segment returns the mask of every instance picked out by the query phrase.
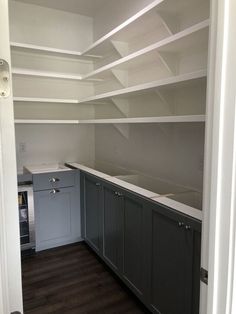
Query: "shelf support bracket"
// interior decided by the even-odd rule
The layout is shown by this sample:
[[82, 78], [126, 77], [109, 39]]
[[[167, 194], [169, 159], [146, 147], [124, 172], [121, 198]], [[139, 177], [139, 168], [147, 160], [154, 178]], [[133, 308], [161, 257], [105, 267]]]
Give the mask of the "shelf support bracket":
[[165, 107], [168, 108], [169, 112], [171, 115], [175, 114], [175, 101], [172, 93], [169, 90], [166, 94], [162, 91], [158, 89], [156, 89], [155, 92], [156, 94], [159, 98]]
[[180, 25], [178, 17], [176, 15], [170, 14], [164, 11], [158, 11], [157, 13], [164, 26], [169, 34], [170, 35], [172, 35], [176, 33], [180, 30]]
[[111, 43], [112, 45], [119, 54], [122, 57], [126, 57], [124, 56], [128, 55], [129, 51], [129, 48], [128, 43], [117, 41], [111, 41]]
[[129, 138], [129, 137], [130, 131], [129, 133], [130, 126], [127, 124], [128, 125], [124, 124], [113, 124], [114, 126], [117, 130], [124, 138], [128, 140]]
[[115, 69], [111, 70], [111, 72], [115, 78], [122, 86], [123, 88], [128, 87], [128, 75], [127, 71], [119, 70], [113, 70]]
[[171, 75], [177, 75], [178, 71], [178, 62], [179, 58], [177, 53], [164, 52], [160, 52], [159, 50], [158, 55], [161, 61]]
[[111, 100], [112, 102], [116, 107], [119, 111], [120, 112], [121, 112], [124, 117], [128, 117], [129, 115], [129, 113], [130, 109], [128, 100], [124, 99], [119, 99], [112, 97]]

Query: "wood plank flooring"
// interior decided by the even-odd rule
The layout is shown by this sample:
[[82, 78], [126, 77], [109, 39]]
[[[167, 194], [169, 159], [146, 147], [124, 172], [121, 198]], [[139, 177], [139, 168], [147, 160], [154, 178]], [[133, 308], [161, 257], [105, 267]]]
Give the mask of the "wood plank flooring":
[[49, 313], [62, 314], [120, 314], [124, 313], [131, 314], [136, 314], [149, 313], [133, 295], [108, 269], [84, 243], [79, 243], [38, 253], [34, 256], [23, 258], [22, 265], [23, 288], [24, 302], [24, 314], [45, 314]]

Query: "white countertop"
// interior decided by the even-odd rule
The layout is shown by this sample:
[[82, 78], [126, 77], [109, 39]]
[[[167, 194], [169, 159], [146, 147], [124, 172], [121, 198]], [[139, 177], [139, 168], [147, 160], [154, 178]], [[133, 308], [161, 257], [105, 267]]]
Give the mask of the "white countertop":
[[[202, 221], [202, 211], [200, 210], [180, 202], [170, 198], [168, 198], [168, 195], [161, 195], [140, 187], [134, 184], [124, 181], [118, 176], [112, 176], [105, 173], [91, 168], [82, 164], [75, 162], [69, 162], [66, 164], [75, 168], [81, 170], [105, 180], [120, 186], [128, 190], [132, 191], [153, 201], [167, 206], [201, 221]], [[176, 195], [183, 193], [182, 191], [179, 191], [179, 186], [175, 189], [179, 192]], [[189, 193], [193, 193], [193, 191], [186, 191], [185, 194]], [[171, 197], [175, 194], [171, 193], [170, 196]]]
[[36, 174], [43, 173], [56, 172], [67, 171], [71, 171], [71, 169], [67, 167], [62, 163], [49, 163], [51, 164], [43, 163], [45, 164], [31, 165], [27, 165], [23, 167], [23, 172], [26, 173]]

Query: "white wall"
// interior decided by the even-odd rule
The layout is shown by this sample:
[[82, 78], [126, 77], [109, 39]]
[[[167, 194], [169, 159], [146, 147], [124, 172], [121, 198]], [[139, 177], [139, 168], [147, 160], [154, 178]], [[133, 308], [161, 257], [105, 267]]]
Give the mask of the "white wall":
[[10, 37], [11, 41], [21, 42], [26, 43], [52, 47], [80, 51], [84, 49], [92, 43], [93, 37], [93, 23], [92, 18], [70, 13], [29, 4], [18, 2], [12, 0], [9, 1], [10, 15]]
[[120, 1], [114, 0], [108, 0], [107, 3], [98, 10], [94, 18], [94, 40], [95, 40], [101, 37], [106, 33], [112, 30], [112, 29], [120, 24], [143, 8], [149, 4], [153, 2], [153, 0], [118, 0]]
[[[96, 145], [95, 154], [97, 160], [103, 160], [127, 168], [135, 170], [154, 177], [158, 177], [179, 184], [199, 190], [202, 190], [202, 171], [204, 144], [204, 128], [202, 124], [186, 124], [179, 125], [163, 124], [135, 125], [128, 127], [128, 138], [123, 135], [113, 126], [96, 126], [96, 130], [95, 141]], [[124, 130], [126, 134], [127, 127]]]
[[[23, 165], [30, 164], [35, 164], [55, 162], [74, 161], [81, 161], [94, 158], [94, 126], [58, 125], [16, 125], [15, 131], [16, 133], [16, 140], [17, 160], [18, 172], [21, 172]], [[22, 152], [21, 150], [22, 142], [25, 146], [26, 151]]]

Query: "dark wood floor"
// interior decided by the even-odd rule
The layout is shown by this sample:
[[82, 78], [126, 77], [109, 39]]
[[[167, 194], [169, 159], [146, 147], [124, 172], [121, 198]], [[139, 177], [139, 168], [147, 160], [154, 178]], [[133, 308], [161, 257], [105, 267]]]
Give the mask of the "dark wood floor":
[[78, 314], [82, 313], [90, 314], [94, 313], [99, 314], [120, 314], [124, 313], [135, 314], [148, 313], [145, 309], [129, 291], [124, 286], [120, 281], [115, 278], [107, 268], [91, 251], [84, 243], [79, 243], [38, 253], [35, 256], [24, 258], [22, 262], [23, 279], [24, 311], [25, 314], [45, 314], [49, 313], [66, 314]]

